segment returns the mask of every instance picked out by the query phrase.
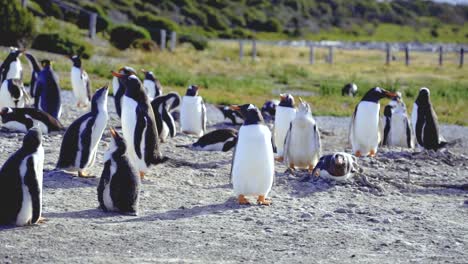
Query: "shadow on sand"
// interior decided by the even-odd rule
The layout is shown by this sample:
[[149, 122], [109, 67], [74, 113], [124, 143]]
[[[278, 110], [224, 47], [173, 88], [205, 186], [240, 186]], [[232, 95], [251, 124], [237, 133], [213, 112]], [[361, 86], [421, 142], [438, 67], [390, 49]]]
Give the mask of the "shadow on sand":
[[94, 187], [98, 187], [99, 178], [79, 178], [76, 174], [68, 173], [63, 171], [55, 170], [51, 170], [49, 171], [44, 171], [44, 175], [43, 184], [45, 189], [68, 189], [77, 188]]
[[118, 216], [122, 215], [121, 214], [114, 212], [105, 212], [100, 209], [96, 208], [94, 209], [88, 209], [79, 211], [59, 212], [53, 212], [45, 213], [42, 215], [46, 218], [63, 218], [82, 219], [89, 219], [106, 218]]

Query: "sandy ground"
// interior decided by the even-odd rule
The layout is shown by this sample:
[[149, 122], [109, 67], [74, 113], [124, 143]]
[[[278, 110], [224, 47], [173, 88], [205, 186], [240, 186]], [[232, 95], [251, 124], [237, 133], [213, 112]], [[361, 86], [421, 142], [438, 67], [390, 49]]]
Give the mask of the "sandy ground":
[[[89, 170], [97, 179], [81, 179], [66, 173], [53, 171], [58, 158], [61, 135], [44, 136], [45, 158], [43, 216], [48, 219], [44, 224], [20, 228], [0, 228], [0, 263], [162, 263], [171, 262], [208, 263], [212, 262], [301, 263], [422, 263], [435, 262], [468, 263], [468, 192], [460, 185], [468, 183], [468, 127], [445, 126], [441, 129], [448, 140], [461, 138], [462, 142], [444, 152], [416, 152], [403, 149], [380, 148], [376, 159], [364, 158], [359, 160], [365, 173], [345, 184], [325, 181], [301, 182], [297, 177], [284, 174], [286, 166], [276, 163], [276, 182], [271, 193], [273, 203], [271, 207], [237, 205], [229, 181], [232, 152], [197, 152], [182, 148], [175, 148], [175, 144], [188, 144], [196, 139], [181, 134], [162, 145], [163, 154], [175, 160], [186, 160], [186, 166], [174, 167], [170, 162], [152, 168], [142, 184], [139, 216], [134, 217], [102, 212], [97, 209], [97, 186], [103, 167], [102, 159], [110, 139], [107, 131], [100, 144], [96, 164]], [[323, 154], [351, 149], [346, 143], [349, 118], [317, 117], [318, 126], [323, 130]], [[0, 163], [4, 162], [10, 154], [20, 146], [23, 135], [2, 130], [0, 134]], [[73, 107], [71, 93], [63, 91], [64, 113], [62, 121], [66, 126], [83, 113]], [[223, 125], [220, 114], [213, 107], [209, 107], [210, 130]], [[110, 124], [117, 125], [113, 102], [113, 98], [109, 98]]]

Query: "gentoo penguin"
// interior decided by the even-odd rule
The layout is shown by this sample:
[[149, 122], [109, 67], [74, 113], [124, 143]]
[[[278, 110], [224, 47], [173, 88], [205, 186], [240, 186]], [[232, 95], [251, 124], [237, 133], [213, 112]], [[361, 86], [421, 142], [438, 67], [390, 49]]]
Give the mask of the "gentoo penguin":
[[401, 99], [401, 94], [397, 92], [398, 97], [392, 99], [388, 105], [384, 109], [384, 135], [382, 145], [404, 147], [413, 148], [414, 146], [412, 131], [411, 125], [406, 111], [406, 106]]
[[276, 107], [278, 106], [279, 102], [278, 100], [269, 100], [264, 103], [261, 109], [261, 112], [263, 117], [265, 121], [270, 120], [274, 120], [276, 112]]
[[163, 93], [163, 88], [158, 79], [156, 79], [152, 71], [150, 71], [142, 70], [142, 71], [145, 75], [145, 77], [143, 81], [143, 85], [147, 93], [148, 97], [152, 100], [158, 96], [162, 95]]
[[362, 169], [358, 166], [356, 157], [347, 153], [341, 152], [337, 152], [329, 155], [322, 156], [312, 172], [312, 174], [310, 174], [303, 180], [309, 180], [311, 176], [321, 177], [338, 181], [343, 181], [348, 179], [353, 176], [355, 172], [362, 172]]
[[44, 157], [44, 150], [42, 146], [42, 135], [39, 129], [33, 128], [24, 137], [22, 147], [18, 150], [8, 159], [0, 170], [0, 225], [13, 225], [22, 226], [39, 223], [41, 219], [42, 201], [43, 169]]
[[22, 66], [19, 58], [24, 51], [13, 47], [11, 48], [10, 49], [10, 53], [0, 66], [0, 82], [2, 82], [9, 79], [18, 79], [22, 80]]
[[35, 99], [35, 108], [37, 108], [52, 115], [54, 118], [59, 119], [61, 114], [61, 101], [59, 81], [57, 76], [55, 72], [53, 71], [51, 61], [49, 60], [42, 60], [41, 64], [43, 68], [41, 72], [39, 73], [36, 86]]
[[127, 152], [130, 160], [139, 172], [142, 179], [148, 168], [152, 164], [158, 164], [163, 162], [168, 158], [163, 158], [159, 149], [158, 139], [159, 137], [155, 121], [154, 112], [141, 82], [135, 74], [130, 75], [112, 72], [114, 76], [119, 78], [125, 90], [125, 94], [122, 99], [122, 114], [121, 119], [123, 136], [129, 145]]
[[193, 134], [200, 137], [205, 133], [206, 129], [206, 108], [203, 99], [198, 94], [199, 87], [195, 85], [190, 85], [187, 90], [185, 95], [182, 99], [182, 103], [180, 113], [180, 123], [182, 132], [188, 134]]
[[41, 131], [43, 135], [53, 131], [63, 131], [64, 129], [63, 125], [57, 120], [47, 113], [37, 109], [31, 108], [12, 108], [6, 107], [1, 109], [0, 115], [3, 123], [3, 127], [13, 131], [23, 132], [25, 133], [34, 126], [38, 127]]
[[277, 150], [278, 160], [281, 161], [283, 160], [283, 152], [284, 142], [287, 132], [289, 129], [291, 121], [296, 117], [296, 110], [294, 106], [294, 97], [290, 94], [280, 94], [280, 102], [276, 109], [275, 115], [274, 130], [274, 140]]
[[35, 57], [33, 55], [29, 53], [25, 53], [26, 58], [27, 58], [31, 68], [31, 72], [30, 89], [30, 96], [33, 98], [35, 98], [35, 94], [36, 84], [38, 77], [39, 73], [42, 69]]
[[258, 108], [251, 104], [239, 106], [232, 106], [233, 110], [241, 111], [245, 118], [245, 122], [240, 128], [238, 135], [238, 141], [233, 156], [231, 171], [231, 180], [235, 194], [237, 195], [239, 204], [250, 204], [244, 196], [251, 195], [258, 196], [257, 202], [262, 205], [269, 205], [271, 202], [265, 199], [270, 191], [273, 183], [274, 175], [274, 161], [273, 150], [271, 142], [271, 133], [268, 127], [264, 124], [262, 116]]
[[310, 105], [303, 101], [299, 98], [301, 102], [298, 108], [295, 119], [290, 123], [290, 127], [286, 135], [284, 146], [284, 151], [283, 155], [286, 166], [288, 166], [289, 170], [293, 171], [297, 168], [307, 169], [311, 172], [319, 160], [321, 153], [321, 143], [319, 130], [310, 110]]
[[91, 86], [89, 78], [87, 72], [83, 68], [81, 59], [79, 55], [75, 55], [70, 57], [73, 64], [71, 70], [71, 83], [74, 95], [77, 101], [77, 107], [87, 107], [91, 100]]
[[64, 135], [56, 168], [68, 171], [78, 171], [78, 177], [88, 177], [85, 171], [88, 168], [92, 166], [95, 160], [98, 145], [108, 121], [107, 102], [108, 88], [106, 86], [96, 91], [91, 102], [91, 112], [87, 113], [76, 120], [70, 125]]
[[368, 91], [357, 105], [353, 114], [350, 127], [349, 139], [351, 143], [353, 151], [357, 157], [364, 156], [375, 156], [379, 144], [381, 140], [381, 126], [379, 114], [380, 108], [379, 100], [385, 97], [392, 98], [396, 97], [397, 94], [385, 90], [379, 87], [375, 87]]
[[342, 89], [342, 96], [348, 96], [355, 97], [357, 93], [358, 88], [356, 84], [354, 83], [347, 83]]
[[161, 142], [165, 142], [168, 136], [175, 137], [176, 133], [176, 127], [174, 119], [170, 112], [179, 106], [181, 100], [179, 95], [175, 92], [171, 92], [166, 95], [161, 95], [156, 97], [151, 103], [152, 108], [154, 113], [156, 125], [158, 132], [159, 138]]
[[244, 121], [243, 116], [237, 111], [232, 110], [229, 106], [222, 106], [222, 105], [217, 107], [222, 113], [224, 117], [224, 119], [229, 119], [232, 123], [234, 125], [241, 125]]
[[140, 179], [136, 170], [129, 160], [126, 154], [127, 147], [124, 139], [112, 128], [109, 129], [112, 137], [110, 147], [104, 156], [104, 165], [97, 191], [100, 208], [105, 211], [118, 211], [124, 214], [133, 215], [137, 215], [138, 211]]
[[8, 79], [2, 82], [0, 89], [0, 108], [7, 107], [24, 107], [26, 102], [30, 98], [24, 88], [23, 82], [19, 79]]
[[176, 145], [176, 147], [185, 147], [193, 150], [202, 151], [220, 151], [227, 152], [235, 146], [237, 142], [237, 130], [231, 129], [220, 129], [212, 131], [204, 135], [198, 139], [195, 143], [187, 145]]
[[[118, 116], [121, 117], [121, 111], [122, 99], [125, 93], [125, 87], [121, 84], [122, 80], [114, 76], [112, 82], [114, 99], [116, 111]], [[136, 71], [132, 68], [128, 66], [123, 66], [125, 67], [120, 68], [118, 72], [118, 73], [128, 75], [132, 75], [130, 74], [136, 75]]]
[[424, 87], [421, 88], [413, 106], [412, 117], [412, 121], [414, 130], [418, 144], [422, 147], [429, 150], [437, 150], [447, 145], [447, 143], [440, 134], [438, 120], [437, 116], [430, 100], [430, 92], [428, 88]]

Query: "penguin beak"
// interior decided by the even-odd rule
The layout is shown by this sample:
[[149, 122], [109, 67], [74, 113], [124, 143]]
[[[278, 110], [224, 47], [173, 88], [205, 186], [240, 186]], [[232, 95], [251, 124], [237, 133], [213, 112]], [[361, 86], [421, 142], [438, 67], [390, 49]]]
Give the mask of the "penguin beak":
[[111, 135], [113, 138], [117, 138], [118, 136], [118, 135], [116, 131], [113, 127], [110, 127], [110, 131]]
[[391, 99], [394, 98], [398, 97], [398, 94], [393, 92], [388, 91], [384, 91], [385, 96]]
[[144, 69], [141, 69], [140, 71], [146, 74], [148, 71]]
[[300, 97], [299, 98], [300, 103], [304, 103], [303, 99]]
[[240, 111], [240, 106], [238, 105], [231, 105], [229, 108], [232, 110], [236, 111]]
[[282, 101], [286, 99], [288, 97], [284, 94], [280, 94], [280, 100]]
[[123, 74], [113, 71], [111, 71], [111, 72], [114, 77], [121, 78], [125, 78], [126, 76], [127, 75]]

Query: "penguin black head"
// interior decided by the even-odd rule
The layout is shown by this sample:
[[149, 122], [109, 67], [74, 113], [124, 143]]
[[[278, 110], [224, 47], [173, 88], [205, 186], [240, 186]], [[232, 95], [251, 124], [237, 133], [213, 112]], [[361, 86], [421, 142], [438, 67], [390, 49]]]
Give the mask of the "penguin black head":
[[25, 51], [20, 49], [19, 49], [15, 47], [10, 47], [10, 52], [8, 56], [9, 58], [10, 56], [11, 60], [15, 60]]
[[44, 68], [49, 67], [52, 65], [52, 61], [51, 61], [47, 59], [44, 59], [39, 62], [41, 62], [41, 66]]
[[79, 68], [81, 68], [82, 64], [81, 59], [79, 55], [75, 55], [70, 57], [69, 57], [73, 63], [73, 66]]
[[32, 127], [25, 136], [23, 140], [23, 144], [22, 148], [28, 150], [35, 150], [41, 145], [42, 141], [42, 134], [41, 130], [36, 127]]
[[121, 67], [118, 71], [119, 73], [129, 75], [133, 75], [131, 74], [135, 75], [137, 74], [135, 70], [131, 67], [127, 66], [123, 66], [125, 67]]
[[419, 90], [419, 93], [416, 99], [416, 104], [417, 102], [418, 106], [421, 106], [430, 104], [430, 91], [428, 88], [424, 87]]
[[188, 96], [198, 96], [198, 92], [200, 88], [199, 86], [195, 85], [190, 85], [187, 90], [185, 95]]
[[122, 84], [125, 88], [126, 89], [125, 94], [127, 96], [137, 101], [142, 101], [146, 100], [146, 93], [143, 87], [141, 82], [135, 74], [127, 74], [117, 73], [113, 71], [112, 72], [113, 76], [114, 76], [120, 79]]
[[156, 82], [156, 79], [153, 72], [151, 71], [147, 71], [143, 69], [141, 71], [145, 74], [145, 78], [143, 79], [148, 80], [155, 82]]
[[371, 89], [364, 95], [364, 96], [361, 101], [375, 102], [376, 103], [381, 99], [385, 97], [392, 99], [398, 96], [396, 93], [391, 92], [379, 87], [375, 87]]
[[91, 104], [92, 104], [91, 108], [91, 112], [95, 113], [96, 112], [99, 110], [99, 107], [105, 106], [107, 105], [108, 85], [105, 85], [105, 86], [97, 90], [94, 95], [93, 95]]
[[7, 122], [8, 121], [4, 119], [4, 118], [8, 119], [7, 115], [13, 112], [13, 109], [9, 107], [3, 107], [0, 112], [0, 116], [1, 116], [3, 122]]
[[280, 94], [280, 101], [279, 106], [288, 107], [294, 108], [294, 97], [290, 94]]
[[112, 127], [110, 127], [110, 132], [112, 137], [112, 141], [113, 147], [114, 148], [113, 152], [120, 156], [124, 155], [126, 151], [126, 145], [125, 141], [116, 130]]
[[262, 123], [264, 122], [263, 118], [259, 110], [255, 105], [251, 104], [244, 104], [244, 105], [237, 106], [239, 105], [234, 105], [230, 106], [231, 110], [239, 111], [245, 119], [244, 124], [245, 125], [250, 125]]
[[343, 154], [338, 153], [336, 154], [335, 154], [332, 160], [332, 165], [330, 168], [330, 174], [334, 175], [335, 176], [342, 176], [346, 174], [346, 171], [347, 163], [345, 158]]

